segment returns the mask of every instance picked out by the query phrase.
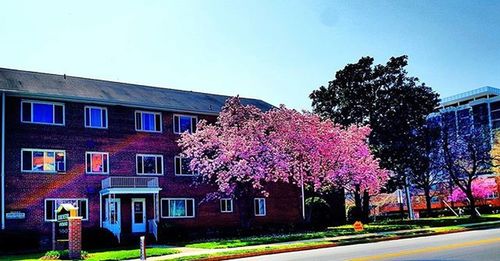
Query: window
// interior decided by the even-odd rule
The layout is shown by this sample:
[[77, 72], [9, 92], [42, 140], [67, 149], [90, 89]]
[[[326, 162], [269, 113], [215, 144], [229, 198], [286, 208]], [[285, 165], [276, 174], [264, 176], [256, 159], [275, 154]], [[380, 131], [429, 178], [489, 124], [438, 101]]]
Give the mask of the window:
[[194, 204], [194, 199], [190, 198], [171, 198], [167, 199], [161, 199], [161, 218], [185, 218], [194, 217], [195, 213]]
[[65, 125], [64, 116], [64, 104], [60, 103], [56, 103], [36, 101], [21, 101], [21, 122], [30, 123], [42, 124], [55, 125]]
[[490, 104], [490, 113], [492, 124], [493, 129], [497, 129], [500, 128], [500, 102], [495, 102]]
[[163, 156], [161, 155], [156, 155], [138, 154], [136, 157], [136, 169], [137, 167], [136, 173], [139, 174], [144, 174], [163, 175]]
[[85, 113], [84, 117], [85, 121], [85, 127], [90, 128], [107, 128], [107, 109], [102, 107], [86, 106], [85, 109]]
[[86, 152], [86, 173], [89, 174], [109, 174], [109, 154], [104, 152]]
[[58, 199], [51, 198], [53, 199], [45, 199], [44, 206], [45, 213], [44, 218], [45, 216], [45, 221], [57, 221], [56, 212], [56, 211], [59, 207], [62, 204], [70, 204], [78, 208], [78, 216], [82, 216], [82, 220], [88, 220], [88, 199], [84, 198], [76, 199], [62, 199], [56, 198]]
[[266, 214], [266, 205], [265, 198], [255, 198], [254, 201], [254, 212], [255, 216], [265, 216]]
[[233, 212], [233, 203], [232, 199], [228, 198], [223, 198], [221, 199], [220, 200], [220, 211], [223, 213], [229, 213]]
[[136, 111], [135, 113], [135, 117], [136, 131], [153, 132], [162, 132], [161, 119], [161, 113], [154, 112]]
[[499, 197], [499, 196], [498, 192], [491, 192], [484, 198], [487, 199], [495, 199]]
[[175, 175], [184, 175], [188, 176], [189, 175], [195, 175], [198, 174], [190, 170], [189, 166], [190, 162], [190, 159], [188, 158], [183, 158], [179, 156], [176, 156], [174, 161], [175, 169]]
[[174, 133], [176, 134], [180, 134], [186, 131], [190, 133], [194, 133], [196, 130], [197, 117], [195, 116], [181, 115], [174, 115]]
[[30, 149], [21, 149], [21, 160], [22, 172], [34, 172], [55, 173], [66, 172], [65, 155], [65, 151], [61, 150], [52, 150]]

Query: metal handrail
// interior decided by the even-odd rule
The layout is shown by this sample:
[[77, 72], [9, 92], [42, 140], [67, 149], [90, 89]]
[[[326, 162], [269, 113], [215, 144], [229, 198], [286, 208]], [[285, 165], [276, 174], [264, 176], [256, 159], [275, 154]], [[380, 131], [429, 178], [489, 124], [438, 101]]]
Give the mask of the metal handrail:
[[101, 181], [102, 189], [111, 188], [158, 188], [158, 177], [109, 177]]

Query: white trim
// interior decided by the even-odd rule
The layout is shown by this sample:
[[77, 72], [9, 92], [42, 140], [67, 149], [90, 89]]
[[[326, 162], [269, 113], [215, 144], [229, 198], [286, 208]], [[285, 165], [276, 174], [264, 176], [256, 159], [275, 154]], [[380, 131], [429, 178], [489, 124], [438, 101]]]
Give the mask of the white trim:
[[[182, 173], [182, 159], [187, 159], [187, 158], [179, 156], [174, 156], [174, 175], [177, 176], [182, 177], [197, 176], [200, 174], [196, 172], [186, 173], [187, 174]], [[177, 159], [180, 159], [180, 165], [181, 163], [180, 169], [181, 173], [177, 173]]]
[[[267, 212], [267, 208], [266, 199], [264, 198], [254, 198], [254, 215], [257, 216], [266, 216]], [[261, 200], [264, 204], [264, 213], [262, 214], [260, 213], [256, 213], [256, 207], [256, 202], [260, 202], [258, 203], [257, 204], [259, 204], [260, 204]], [[259, 205], [259, 209], [260, 209], [260, 205]]]
[[[53, 222], [58, 220], [56, 219], [50, 220], [46, 219], [46, 215], [47, 211], [46, 207], [46, 203], [48, 200], [52, 200], [56, 202], [55, 203], [53, 203], [57, 205], [57, 201], [85, 201], [86, 203], [86, 218], [81, 220], [86, 221], [90, 220], [89, 219], [89, 209], [88, 198], [45, 198], [43, 203], [44, 205], [44, 221], [47, 222]], [[57, 207], [54, 209], [57, 210]]]
[[[109, 124], [108, 117], [108, 111], [106, 107], [92, 106], [85, 106], [84, 109], [84, 126], [85, 128], [102, 129], [108, 129]], [[93, 109], [97, 109], [101, 110], [101, 116], [102, 118], [102, 111], [103, 111], [107, 112], [105, 113], [106, 117], [105, 116], [106, 126], [104, 127], [102, 126], [103, 124], [103, 119], [101, 118], [101, 127], [96, 127], [91, 125], [92, 119], [91, 112], [90, 110]], [[87, 125], [87, 109], [89, 109], [89, 121], [90, 125]]]
[[[21, 108], [20, 119], [22, 123], [35, 124], [47, 125], [60, 126], [65, 126], [65, 104], [63, 103], [57, 102], [53, 102], [34, 100], [21, 100]], [[52, 105], [53, 115], [52, 114], [53, 119], [53, 123], [34, 122], [33, 120], [34, 116], [33, 109], [33, 103], [41, 104], [45, 104]], [[24, 103], [28, 103], [30, 104], [31, 112], [31, 117], [30, 121], [24, 121], [23, 118], [23, 105]], [[55, 105], [62, 106], [62, 124], [60, 123], [55, 123]]]
[[[86, 152], [85, 153], [85, 173], [88, 174], [96, 175], [100, 174], [109, 175], [110, 172], [109, 165], [110, 160], [108, 152], [100, 152], [92, 151], [88, 151]], [[103, 156], [105, 155], [107, 156], [106, 169], [108, 171], [102, 172], [93, 172], [92, 169], [92, 154], [99, 154], [101, 155], [101, 159], [103, 162], [104, 164]], [[88, 155], [90, 154], [90, 167], [91, 171], [89, 172], [87, 171], [88, 167], [87, 156]]]
[[[67, 169], [67, 159], [66, 150], [42, 149], [22, 148], [21, 151], [21, 163], [20, 168], [22, 173], [37, 173], [58, 174], [62, 174], [66, 173]], [[54, 157], [55, 171], [43, 171], [33, 170], [33, 153], [34, 151], [41, 152], [52, 152], [54, 153]], [[28, 151], [32, 152], [31, 161], [32, 170], [24, 170], [23, 167], [23, 152], [26, 152], [24, 151]], [[64, 154], [64, 170], [62, 171], [57, 171], [57, 165], [55, 159], [55, 154], [61, 152]]]
[[[145, 111], [139, 110], [135, 110], [134, 115], [134, 127], [137, 132], [141, 132], [158, 133], [162, 133], [163, 131], [163, 126], [162, 114], [161, 112]], [[151, 114], [155, 115], [154, 116], [154, 129], [153, 131], [149, 130], [144, 130], [143, 125], [142, 116], [144, 113]], [[160, 117], [160, 131], [156, 131], [156, 115], [159, 115]], [[138, 112], [141, 116], [141, 129], [137, 129], [137, 116]]]
[[[132, 233], [141, 233], [146, 232], [147, 228], [147, 218], [146, 203], [146, 199], [144, 198], [132, 198], [131, 201], [131, 229]], [[142, 223], [135, 223], [135, 214], [134, 203], [138, 202], [142, 203]], [[140, 226], [141, 229], [137, 229], [137, 226]], [[144, 229], [141, 228], [144, 227]], [[133, 228], [136, 227], [135, 229]]]
[[[195, 199], [193, 198], [161, 198], [160, 203], [160, 209], [161, 207], [160, 214], [161, 218], [171, 219], [188, 218], [195, 218], [196, 216], [195, 209]], [[172, 201], [173, 200], [184, 200], [185, 204], [186, 212], [186, 216], [164, 216], [163, 213], [163, 201], [167, 201], [167, 207], [169, 212], [170, 208], [170, 201]], [[187, 216], [187, 202], [188, 200], [192, 200], [193, 202], [192, 207], [193, 205], [192, 213], [194, 214], [191, 216]]]
[[182, 132], [176, 130], [176, 125], [175, 120], [176, 116], [178, 118], [178, 122], [177, 123], [180, 128], [180, 117], [188, 117], [192, 119], [190, 121], [191, 123], [190, 133], [193, 133], [195, 129], [193, 125], [192, 127], [192, 120], [193, 118], [196, 119], [197, 124], [198, 122], [198, 117], [193, 115], [181, 114], [173, 114], [173, 118], [172, 116], [173, 122], [173, 133], [176, 134], [182, 134]]
[[[223, 213], [232, 213], [233, 211], [233, 199], [231, 198], [221, 198], [220, 201], [220, 212]], [[230, 211], [228, 211], [226, 207], [226, 210], [223, 210], [222, 202], [224, 201], [229, 201], [230, 205]], [[226, 205], [227, 206], [227, 202]]]
[[[164, 175], [164, 171], [163, 173], [164, 167], [164, 162], [163, 155], [159, 154], [136, 154], [136, 158], [135, 162], [136, 166], [136, 175], [145, 175], [160, 176]], [[142, 157], [142, 162], [143, 172], [144, 170], [144, 157], [155, 157], [155, 170], [158, 171], [157, 159], [156, 158], [160, 157], [161, 159], [162, 165], [161, 172], [159, 173], [143, 173], [145, 172], [140, 173], [138, 167], [137, 161], [139, 156]]]
[[103, 189], [99, 192], [104, 196], [110, 194], [153, 194], [158, 193], [162, 189], [160, 188], [106, 188], [108, 189]]

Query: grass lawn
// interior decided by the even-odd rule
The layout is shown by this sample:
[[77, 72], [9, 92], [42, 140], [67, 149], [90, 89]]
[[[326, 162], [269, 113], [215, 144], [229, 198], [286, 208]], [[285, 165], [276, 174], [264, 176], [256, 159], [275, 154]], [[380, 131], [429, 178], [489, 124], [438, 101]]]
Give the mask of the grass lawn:
[[[97, 251], [90, 251], [87, 260], [121, 260], [139, 258], [140, 254], [138, 249], [127, 250], [119, 250]], [[38, 260], [46, 253], [38, 253], [36, 254], [16, 255], [4, 256], [0, 256], [0, 260]], [[147, 248], [146, 250], [147, 256], [154, 256], [167, 255], [179, 253], [179, 251], [177, 250], [165, 248]]]
[[467, 217], [452, 217], [430, 218], [424, 218], [417, 220], [390, 220], [375, 222], [364, 226], [364, 232], [354, 232], [352, 225], [347, 225], [335, 227], [331, 227], [324, 231], [318, 231], [298, 233], [280, 234], [265, 235], [241, 238], [213, 239], [190, 243], [184, 246], [188, 247], [210, 249], [222, 249], [239, 247], [283, 242], [290, 241], [313, 239], [368, 233], [425, 228], [440, 228], [438, 229], [432, 229], [438, 232], [442, 232], [454, 230], [463, 230], [463, 227], [456, 227], [458, 225], [500, 220], [500, 214], [484, 215], [481, 218], [472, 220]]
[[219, 249], [239, 247], [274, 243], [321, 238], [333, 237], [346, 235], [361, 234], [375, 232], [379, 232], [399, 230], [421, 228], [416, 225], [395, 225], [364, 225], [365, 230], [362, 232], [354, 232], [353, 225], [347, 225], [336, 227], [331, 227], [324, 231], [299, 233], [266, 235], [250, 237], [225, 239], [218, 239], [202, 242], [197, 242], [184, 245], [187, 247], [211, 249]]
[[210, 258], [221, 257], [225, 257], [234, 255], [238, 255], [250, 253], [255, 253], [273, 251], [279, 250], [292, 249], [309, 246], [315, 246], [328, 245], [332, 242], [323, 241], [321, 242], [314, 242], [302, 243], [274, 246], [259, 247], [250, 249], [238, 250], [230, 250], [222, 252], [210, 254], [195, 255], [193, 256], [181, 257], [173, 259], [166, 259], [172, 261], [187, 261], [205, 259]]
[[[89, 257], [84, 260], [124, 260], [128, 259], [139, 258], [140, 254], [139, 249], [135, 249], [131, 250], [119, 250], [89, 253]], [[179, 253], [179, 251], [177, 250], [165, 248], [147, 248], [146, 253], [148, 257], [154, 256], [167, 255]]]
[[423, 218], [416, 220], [398, 220], [396, 219], [377, 222], [375, 224], [385, 225], [389, 225], [393, 224], [400, 225], [404, 224], [409, 225], [414, 225], [422, 227], [437, 227], [459, 225], [472, 223], [476, 223], [492, 221], [496, 221], [500, 220], [500, 214], [486, 214], [476, 219], [470, 219], [469, 216], [456, 217], [454, 216], [443, 217], [433, 218]]

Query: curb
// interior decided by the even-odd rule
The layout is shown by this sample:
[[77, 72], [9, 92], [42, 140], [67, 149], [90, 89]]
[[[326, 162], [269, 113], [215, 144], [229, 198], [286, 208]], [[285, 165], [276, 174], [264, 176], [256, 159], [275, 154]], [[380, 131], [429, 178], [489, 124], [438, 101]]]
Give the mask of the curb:
[[328, 242], [324, 244], [318, 245], [296, 247], [287, 249], [278, 249], [274, 250], [262, 251], [251, 253], [233, 254], [229, 254], [225, 256], [215, 257], [209, 257], [197, 259], [197, 260], [210, 261], [218, 261], [250, 257], [260, 256], [264, 255], [277, 254], [300, 251], [310, 250], [342, 246], [358, 244], [371, 243], [404, 239], [421, 237], [426, 236], [440, 235], [457, 233], [469, 231], [485, 229], [498, 227], [498, 224], [486, 224], [488, 225], [474, 227], [470, 228], [464, 228], [459, 230], [451, 231], [435, 232], [423, 233], [408, 235], [392, 236], [382, 235], [382, 236], [370, 239], [357, 239], [346, 241], [332, 242]]

